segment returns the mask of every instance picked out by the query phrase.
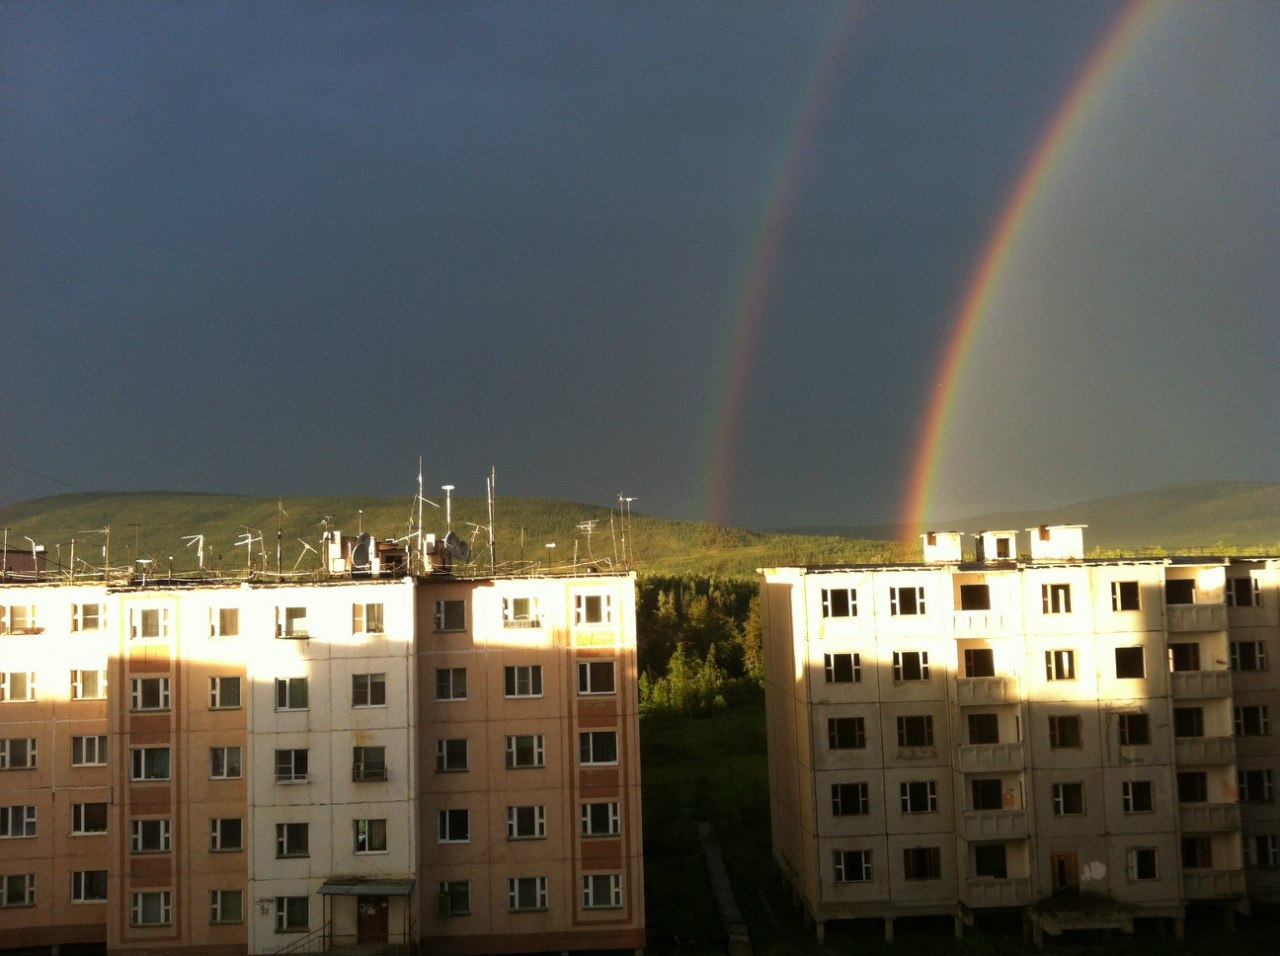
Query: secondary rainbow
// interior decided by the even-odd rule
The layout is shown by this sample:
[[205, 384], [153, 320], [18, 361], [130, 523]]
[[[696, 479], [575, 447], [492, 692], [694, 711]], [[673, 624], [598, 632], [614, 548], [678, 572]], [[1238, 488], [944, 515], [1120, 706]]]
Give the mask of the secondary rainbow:
[[980, 326], [994, 294], [1006, 276], [1008, 261], [1034, 211], [1037, 196], [1052, 176], [1089, 117], [1091, 110], [1157, 15], [1158, 0], [1136, 0], [1121, 11], [1055, 113], [1003, 207], [970, 280], [939, 364], [936, 386], [924, 416], [912, 464], [901, 522], [905, 541], [911, 541], [925, 526], [955, 397]]

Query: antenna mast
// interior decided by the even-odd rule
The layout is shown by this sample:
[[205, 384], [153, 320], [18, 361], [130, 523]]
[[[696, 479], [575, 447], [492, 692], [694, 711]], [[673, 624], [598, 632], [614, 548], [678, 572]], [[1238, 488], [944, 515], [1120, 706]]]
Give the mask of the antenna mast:
[[487, 483], [488, 489], [488, 514], [490, 557], [490, 574], [495, 573], [496, 559], [496, 540], [495, 523], [496, 501], [496, 466], [491, 466], [491, 475]]

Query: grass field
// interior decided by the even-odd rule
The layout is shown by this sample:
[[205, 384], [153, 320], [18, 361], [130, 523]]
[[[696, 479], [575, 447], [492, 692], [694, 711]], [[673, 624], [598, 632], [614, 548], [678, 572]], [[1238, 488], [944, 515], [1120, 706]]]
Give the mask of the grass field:
[[[650, 950], [696, 956], [724, 952], [723, 937], [696, 830], [697, 822], [711, 822], [720, 843], [739, 906], [747, 922], [754, 952], [760, 956], [832, 956], [851, 953], [873, 956], [1022, 956], [1038, 952], [1022, 940], [1019, 916], [981, 916], [978, 925], [956, 940], [950, 918], [897, 920], [894, 944], [884, 944], [882, 923], [869, 920], [828, 924], [825, 943], [820, 945], [791, 902], [791, 893], [773, 866], [770, 845], [765, 724], [763, 704], [730, 708], [708, 717], [645, 716], [641, 723], [647, 913]], [[1258, 910], [1252, 917], [1237, 917], [1235, 931], [1225, 934], [1220, 912], [1208, 910], [1188, 914], [1185, 941], [1178, 942], [1154, 925], [1143, 925], [1133, 937], [1048, 939], [1045, 951], [1090, 956], [1134, 956], [1152, 952], [1204, 956], [1228, 951], [1234, 956], [1271, 956], [1280, 951], [1280, 913]]]

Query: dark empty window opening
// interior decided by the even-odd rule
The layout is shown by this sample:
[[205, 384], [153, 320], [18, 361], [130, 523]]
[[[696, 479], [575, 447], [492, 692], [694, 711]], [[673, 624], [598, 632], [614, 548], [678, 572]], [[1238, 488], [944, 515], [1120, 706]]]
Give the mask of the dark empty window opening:
[[991, 648], [969, 648], [964, 650], [964, 676], [969, 678], [988, 677], [995, 677], [994, 653]]
[[987, 584], [960, 585], [960, 597], [961, 611], [981, 611], [990, 610], [990, 590]]
[[1170, 605], [1190, 605], [1195, 603], [1195, 579], [1168, 579], [1165, 583], [1165, 589], [1166, 603]]

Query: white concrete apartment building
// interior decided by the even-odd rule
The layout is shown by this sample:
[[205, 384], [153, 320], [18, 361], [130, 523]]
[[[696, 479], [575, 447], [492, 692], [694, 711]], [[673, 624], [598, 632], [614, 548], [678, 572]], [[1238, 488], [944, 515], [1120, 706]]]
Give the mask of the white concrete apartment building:
[[[501, 579], [336, 576], [302, 583], [8, 582], [0, 586], [0, 947], [104, 942], [111, 953], [257, 954], [281, 951], [318, 952], [353, 942], [386, 942], [408, 952], [433, 935], [443, 952], [640, 947], [644, 943], [635, 667], [634, 578], [628, 575]], [[470, 673], [472, 692], [461, 704], [467, 727], [438, 712], [436, 658], [441, 652]], [[543, 738], [543, 767], [504, 776], [505, 740], [526, 738], [525, 729]], [[422, 720], [451, 724], [447, 739], [468, 741], [470, 761], [437, 774], [437, 741], [445, 733]], [[505, 694], [504, 678], [514, 654], [525, 676], [543, 667], [543, 693]], [[584, 836], [582, 804], [597, 795], [617, 810]], [[498, 593], [512, 593], [515, 607], [537, 607], [536, 624], [509, 625]], [[517, 807], [518, 840], [508, 841], [508, 806]], [[580, 733], [595, 749], [581, 765]], [[609, 732], [616, 735], [615, 759], [605, 760]], [[580, 687], [578, 662], [590, 662]]]
[[1134, 917], [1172, 918], [1179, 932], [1186, 905], [1204, 903], [1243, 908], [1249, 899], [1276, 900], [1275, 738], [1268, 718], [1279, 687], [1268, 665], [1280, 650], [1280, 580], [1275, 559], [1084, 560], [1080, 526], [1032, 528], [1029, 559], [1019, 559], [1015, 532], [988, 532], [975, 540], [976, 559], [963, 561], [959, 534], [926, 535], [924, 561], [918, 565], [769, 569], [761, 573], [774, 853], [813, 920], [883, 917], [888, 935], [898, 915], [952, 915], [959, 926], [981, 909], [1024, 907], [1037, 933], [1091, 926], [1130, 928]]

